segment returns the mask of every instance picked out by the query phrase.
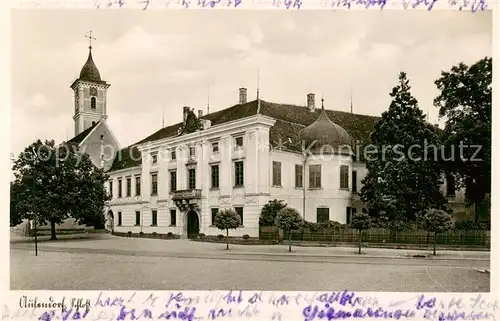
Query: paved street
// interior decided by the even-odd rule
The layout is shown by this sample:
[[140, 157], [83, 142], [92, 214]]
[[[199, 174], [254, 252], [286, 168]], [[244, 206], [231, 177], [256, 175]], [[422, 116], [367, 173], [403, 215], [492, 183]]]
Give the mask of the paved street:
[[416, 254], [428, 254], [428, 251], [413, 251], [378, 249], [365, 249], [363, 255], [355, 255], [356, 248], [315, 248], [295, 247], [292, 253], [287, 253], [287, 246], [256, 246], [230, 245], [231, 251], [224, 251], [225, 245], [176, 240], [132, 239], [105, 235], [96, 239], [82, 240], [63, 240], [55, 242], [41, 242], [39, 256], [34, 256], [32, 243], [12, 243], [10, 260], [11, 272], [11, 289], [92, 290], [104, 289], [111, 290], [129, 290], [133, 289], [170, 290], [184, 289], [197, 290], [225, 289], [298, 290], [333, 290], [346, 288], [356, 291], [476, 292], [489, 291], [490, 276], [475, 269], [489, 269], [489, 252], [462, 252], [440, 251], [435, 258], [412, 258]]

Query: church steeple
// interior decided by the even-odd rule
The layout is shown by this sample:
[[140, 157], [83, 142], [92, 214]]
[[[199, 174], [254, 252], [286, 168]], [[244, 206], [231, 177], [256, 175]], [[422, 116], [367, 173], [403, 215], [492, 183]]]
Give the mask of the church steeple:
[[74, 92], [75, 106], [75, 113], [73, 117], [75, 124], [75, 136], [95, 125], [100, 121], [107, 118], [106, 110], [107, 90], [110, 86], [107, 82], [101, 79], [100, 73], [93, 59], [92, 52], [92, 40], [95, 40], [91, 31], [84, 37], [89, 38], [89, 49], [87, 61], [82, 68], [78, 77], [71, 86]]

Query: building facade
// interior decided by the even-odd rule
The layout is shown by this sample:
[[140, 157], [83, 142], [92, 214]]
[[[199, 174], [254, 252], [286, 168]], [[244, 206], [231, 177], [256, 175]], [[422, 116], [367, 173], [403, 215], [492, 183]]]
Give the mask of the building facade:
[[[258, 92], [255, 100], [248, 101], [247, 88], [240, 88], [236, 105], [206, 115], [189, 107], [182, 107], [183, 122], [160, 129], [137, 143], [122, 149], [106, 123], [106, 94], [110, 85], [102, 80], [93, 61], [90, 48], [88, 59], [78, 78], [71, 87], [75, 93], [75, 137], [71, 141], [78, 143], [82, 151], [89, 153], [94, 164], [105, 169], [110, 177], [106, 187], [111, 197], [106, 207], [107, 228], [119, 232], [177, 234], [186, 237], [198, 234], [215, 235], [222, 233], [214, 225], [214, 218], [219, 209], [232, 208], [242, 217], [242, 227], [229, 233], [234, 236], [247, 234], [252, 237], [259, 236], [259, 218], [263, 205], [274, 199], [283, 200], [290, 206], [298, 210], [304, 219], [311, 222], [334, 221], [347, 224], [354, 213], [367, 211], [358, 194], [367, 171], [363, 162], [352, 148], [345, 150], [345, 146], [362, 146], [367, 143], [378, 117], [325, 109], [324, 104], [317, 108], [314, 93], [307, 94], [307, 106], [273, 103], [260, 99]], [[442, 189], [455, 198], [455, 190], [444, 185]]]

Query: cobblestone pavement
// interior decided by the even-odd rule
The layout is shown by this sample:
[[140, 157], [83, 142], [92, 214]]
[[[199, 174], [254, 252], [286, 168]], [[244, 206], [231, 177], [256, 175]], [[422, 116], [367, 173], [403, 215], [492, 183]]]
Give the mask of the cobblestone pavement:
[[11, 289], [54, 290], [147, 290], [210, 290], [215, 289], [276, 290], [335, 290], [347, 288], [354, 291], [467, 292], [481, 292], [490, 290], [490, 276], [476, 269], [489, 269], [489, 252], [454, 252], [442, 251], [437, 258], [420, 259], [404, 257], [420, 251], [409, 251], [378, 249], [364, 249], [365, 255], [355, 255], [355, 248], [292, 248], [293, 253], [287, 253], [287, 246], [252, 246], [230, 245], [231, 251], [225, 251], [223, 244], [202, 243], [179, 240], [128, 239], [110, 236], [105, 238], [82, 241], [43, 242], [39, 244], [39, 257], [34, 257], [33, 244], [11, 244]]

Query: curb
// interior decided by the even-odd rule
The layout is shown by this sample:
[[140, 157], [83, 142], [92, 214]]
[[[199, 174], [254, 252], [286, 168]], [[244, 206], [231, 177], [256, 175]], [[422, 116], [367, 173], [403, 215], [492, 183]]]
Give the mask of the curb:
[[274, 253], [256, 252], [252, 253], [242, 252], [234, 252], [230, 252], [225, 255], [237, 255], [262, 256], [299, 257], [303, 257], [322, 258], [326, 259], [331, 258], [359, 258], [382, 259], [407, 259], [434, 260], [438, 260], [477, 261], [490, 261], [490, 258], [473, 258], [451, 257], [434, 257], [431, 255], [427, 255], [423, 257], [414, 257], [410, 255], [403, 256], [401, 255], [397, 256], [393, 256], [381, 255], [380, 256], [374, 255], [365, 255], [366, 253], [360, 254], [337, 254], [325, 255], [317, 254], [291, 253]]

